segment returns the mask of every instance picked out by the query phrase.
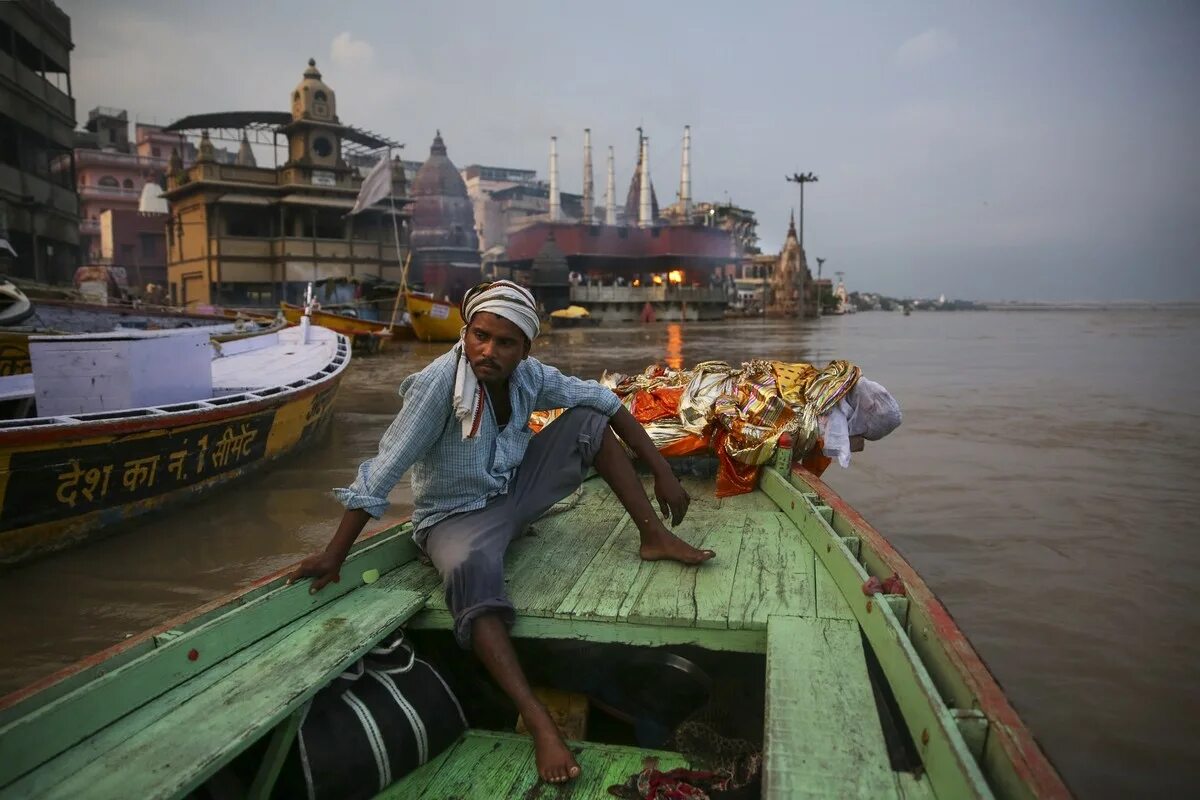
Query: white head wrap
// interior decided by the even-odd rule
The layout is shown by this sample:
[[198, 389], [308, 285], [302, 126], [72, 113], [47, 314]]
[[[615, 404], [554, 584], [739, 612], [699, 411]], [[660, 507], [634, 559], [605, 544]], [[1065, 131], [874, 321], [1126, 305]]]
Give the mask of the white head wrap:
[[[515, 324], [531, 342], [540, 333], [540, 320], [532, 294], [526, 289], [513, 282], [501, 280], [475, 287], [467, 292], [462, 303], [462, 317], [468, 324], [473, 316], [480, 311], [490, 312]], [[465, 325], [460, 334], [460, 340], [455, 346], [458, 356], [453, 402], [455, 415], [461, 423], [463, 439], [472, 438], [478, 434], [483, 412], [484, 392], [465, 354], [464, 338], [466, 330]]]

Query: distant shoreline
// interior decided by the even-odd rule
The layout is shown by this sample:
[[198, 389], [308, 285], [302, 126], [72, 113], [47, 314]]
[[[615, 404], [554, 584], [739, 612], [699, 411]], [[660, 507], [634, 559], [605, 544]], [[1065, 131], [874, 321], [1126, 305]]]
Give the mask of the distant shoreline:
[[987, 310], [994, 311], [1124, 311], [1147, 310], [1200, 310], [1200, 301], [1165, 301], [1161, 302], [1145, 301], [1076, 301], [1054, 302], [1020, 301], [1005, 302], [989, 301], [979, 301]]

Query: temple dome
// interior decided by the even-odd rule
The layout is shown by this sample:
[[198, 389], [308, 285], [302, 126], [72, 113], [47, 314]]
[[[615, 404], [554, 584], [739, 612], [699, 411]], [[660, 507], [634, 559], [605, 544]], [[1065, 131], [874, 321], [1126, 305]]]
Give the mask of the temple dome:
[[437, 248], [453, 248], [475, 252], [477, 261], [479, 244], [472, 204], [465, 184], [458, 170], [448, 157], [446, 147], [439, 131], [433, 141], [428, 159], [418, 170], [409, 187], [410, 195], [415, 200], [412, 215], [412, 245], [414, 249]]

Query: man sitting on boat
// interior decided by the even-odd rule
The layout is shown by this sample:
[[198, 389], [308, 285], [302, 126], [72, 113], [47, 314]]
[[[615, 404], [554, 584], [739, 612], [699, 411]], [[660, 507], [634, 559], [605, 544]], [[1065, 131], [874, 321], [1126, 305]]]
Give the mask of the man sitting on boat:
[[[334, 491], [347, 510], [327, 549], [304, 560], [289, 580], [313, 577], [312, 592], [335, 580], [346, 553], [369, 519], [384, 514], [390, 489], [412, 468], [414, 538], [441, 575], [459, 644], [473, 650], [516, 706], [534, 737], [538, 772], [545, 781], [561, 782], [577, 776], [580, 770], [544, 706], [533, 696], [507, 634], [516, 614], [504, 588], [503, 559], [509, 543], [556, 502], [577, 489], [591, 466], [601, 475], [630, 514], [640, 534], [640, 558], [698, 564], [714, 556], [677, 538], [658, 517], [618, 436], [653, 472], [655, 497], [663, 514], [677, 524], [685, 515], [690, 499], [644, 430], [612, 391], [596, 383], [568, 376], [528, 355], [541, 327], [534, 299], [527, 290], [507, 280], [478, 285], [464, 296], [462, 312], [467, 324], [453, 349], [401, 383], [402, 408], [382, 438], [377, 455], [363, 463], [352, 486]], [[535, 437], [527, 426], [531, 411], [565, 408], [565, 412]]]

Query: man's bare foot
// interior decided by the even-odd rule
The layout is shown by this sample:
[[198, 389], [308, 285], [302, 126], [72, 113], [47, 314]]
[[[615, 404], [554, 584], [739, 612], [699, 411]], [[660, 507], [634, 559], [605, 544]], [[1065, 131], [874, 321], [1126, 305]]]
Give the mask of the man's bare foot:
[[579, 776], [581, 770], [573, 755], [564, 742], [552, 721], [547, 714], [543, 719], [534, 724], [527, 718], [526, 723], [534, 740], [535, 748], [535, 759], [539, 775], [542, 780], [551, 783], [563, 783]]
[[697, 565], [714, 557], [716, 552], [707, 549], [703, 550], [694, 547], [669, 531], [664, 530], [656, 534], [642, 537], [642, 541], [639, 552], [641, 558], [648, 561], [665, 560], [673, 560], [689, 565]]

